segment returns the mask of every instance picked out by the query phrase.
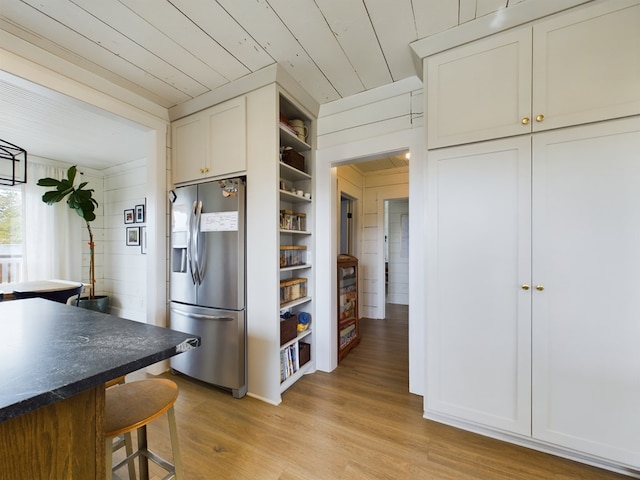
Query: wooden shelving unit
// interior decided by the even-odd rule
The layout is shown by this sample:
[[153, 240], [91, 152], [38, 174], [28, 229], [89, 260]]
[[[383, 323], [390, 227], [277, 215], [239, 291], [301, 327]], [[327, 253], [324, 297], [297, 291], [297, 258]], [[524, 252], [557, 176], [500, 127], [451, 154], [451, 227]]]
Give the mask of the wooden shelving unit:
[[358, 296], [358, 258], [347, 255], [339, 255], [337, 266], [337, 290], [338, 300], [337, 304], [338, 332], [338, 363], [360, 342], [359, 325]]

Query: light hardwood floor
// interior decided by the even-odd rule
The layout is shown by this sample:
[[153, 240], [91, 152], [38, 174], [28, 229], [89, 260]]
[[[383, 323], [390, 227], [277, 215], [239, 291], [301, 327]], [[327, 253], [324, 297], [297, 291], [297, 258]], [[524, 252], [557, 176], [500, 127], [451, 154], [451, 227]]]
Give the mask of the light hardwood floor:
[[[624, 476], [488, 438], [422, 419], [422, 397], [408, 393], [407, 307], [388, 305], [387, 320], [362, 320], [361, 342], [332, 373], [319, 372], [305, 376], [285, 393], [281, 405], [273, 406], [249, 397], [234, 399], [230, 394], [178, 375], [164, 374], [178, 382], [181, 392], [175, 407], [186, 480], [215, 479], [302, 480], [371, 479], [488, 480], [570, 479], [591, 480], [629, 479]], [[161, 418], [149, 426], [150, 446], [170, 458], [167, 421]], [[135, 373], [128, 380], [143, 378], [146, 374]], [[162, 478], [159, 470], [151, 469], [155, 479]], [[116, 478], [126, 478], [124, 470]]]

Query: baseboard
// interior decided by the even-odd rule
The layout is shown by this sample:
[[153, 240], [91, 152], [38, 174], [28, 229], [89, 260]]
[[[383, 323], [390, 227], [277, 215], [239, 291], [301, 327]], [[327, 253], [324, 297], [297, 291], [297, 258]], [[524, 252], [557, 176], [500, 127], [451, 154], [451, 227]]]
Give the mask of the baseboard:
[[531, 438], [502, 431], [493, 429], [457, 418], [435, 412], [425, 411], [423, 414], [423, 418], [485, 436], [553, 455], [596, 467], [622, 474], [634, 478], [640, 479], [640, 470], [630, 466], [619, 464], [603, 458], [590, 455]]

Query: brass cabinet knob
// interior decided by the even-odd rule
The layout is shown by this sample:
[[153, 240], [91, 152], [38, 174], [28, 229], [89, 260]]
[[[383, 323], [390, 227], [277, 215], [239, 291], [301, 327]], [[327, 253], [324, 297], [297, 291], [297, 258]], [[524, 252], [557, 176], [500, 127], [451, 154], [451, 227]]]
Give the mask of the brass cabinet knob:
[[521, 121], [522, 124], [525, 125], [529, 124], [530, 120], [528, 117], [524, 117]]
[[521, 288], [524, 290], [528, 290], [530, 289], [530, 285], [526, 284], [522, 284], [524, 285], [521, 285]]
[[536, 121], [538, 122], [542, 122], [544, 119], [545, 118], [544, 115], [541, 114], [536, 116]]
[[536, 285], [536, 290], [541, 291], [545, 290], [544, 289], [544, 285], [538, 284], [540, 285]]

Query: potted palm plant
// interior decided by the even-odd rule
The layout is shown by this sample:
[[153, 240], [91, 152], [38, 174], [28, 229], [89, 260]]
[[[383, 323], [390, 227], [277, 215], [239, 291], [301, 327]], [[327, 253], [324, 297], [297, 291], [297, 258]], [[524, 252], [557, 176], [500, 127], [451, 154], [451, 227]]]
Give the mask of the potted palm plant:
[[83, 182], [74, 187], [77, 170], [77, 166], [71, 166], [68, 170], [66, 179], [59, 180], [49, 177], [38, 180], [37, 185], [45, 187], [54, 187], [54, 189], [44, 193], [42, 197], [43, 202], [52, 205], [66, 198], [67, 205], [77, 213], [85, 222], [89, 237], [90, 262], [89, 267], [89, 277], [90, 281], [89, 296], [80, 298], [78, 306], [106, 313], [108, 305], [108, 297], [104, 295], [95, 296], [95, 250], [94, 237], [90, 222], [96, 219], [95, 210], [98, 206], [98, 202], [93, 197], [94, 190], [85, 188], [88, 182]]

